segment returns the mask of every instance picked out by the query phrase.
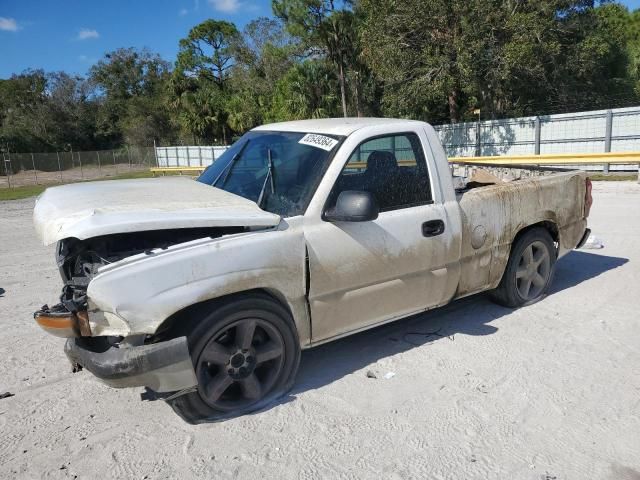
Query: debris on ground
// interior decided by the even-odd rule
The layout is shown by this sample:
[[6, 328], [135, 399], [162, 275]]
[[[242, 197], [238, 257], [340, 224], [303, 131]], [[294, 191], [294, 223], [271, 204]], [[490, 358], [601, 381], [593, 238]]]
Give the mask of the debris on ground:
[[390, 379], [392, 378], [397, 374], [394, 372], [389, 371], [391, 372], [387, 372], [384, 376], [385, 379]]
[[404, 341], [413, 345], [419, 346], [424, 343], [419, 342], [415, 342], [408, 339], [411, 336], [424, 336], [426, 340], [429, 336], [434, 336], [438, 338], [447, 338], [452, 341], [454, 340], [454, 334], [448, 335], [440, 333], [443, 328], [439, 328], [438, 330], [430, 332], [424, 332], [414, 331], [406, 332], [403, 337]]
[[584, 249], [600, 249], [604, 248], [604, 245], [601, 239], [600, 239], [594, 235], [590, 235], [585, 243], [582, 247]]
[[478, 391], [485, 394], [490, 392], [487, 386], [483, 384], [482, 384], [476, 387], [477, 392]]
[[10, 392], [5, 392], [0, 394], [0, 399], [2, 399], [12, 397], [14, 396], [14, 394]]
[[366, 373], [366, 377], [368, 378], [377, 379], [377, 375], [373, 371], [369, 370]]

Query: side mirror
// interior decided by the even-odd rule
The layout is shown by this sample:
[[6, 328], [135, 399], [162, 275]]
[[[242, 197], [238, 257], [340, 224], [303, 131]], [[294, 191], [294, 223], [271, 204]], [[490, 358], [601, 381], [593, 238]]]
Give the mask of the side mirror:
[[340, 193], [337, 199], [335, 207], [331, 208], [325, 212], [324, 217], [326, 221], [333, 222], [341, 221], [348, 222], [359, 222], [375, 220], [378, 216], [379, 210], [375, 200], [371, 192], [347, 190]]

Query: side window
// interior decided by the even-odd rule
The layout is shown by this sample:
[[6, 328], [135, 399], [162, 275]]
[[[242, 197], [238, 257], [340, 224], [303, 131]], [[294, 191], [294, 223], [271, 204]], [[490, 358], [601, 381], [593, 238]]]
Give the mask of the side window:
[[366, 141], [359, 145], [351, 155], [335, 185], [330, 197], [329, 206], [333, 206], [340, 192], [347, 190], [358, 190], [372, 193], [381, 212], [429, 203], [432, 201], [429, 178], [424, 153], [417, 134], [405, 133], [391, 136], [377, 137]]

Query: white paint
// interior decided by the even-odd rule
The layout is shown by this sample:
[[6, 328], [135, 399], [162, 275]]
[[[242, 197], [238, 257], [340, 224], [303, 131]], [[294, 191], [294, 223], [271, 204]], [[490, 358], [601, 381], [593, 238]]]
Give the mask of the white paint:
[[49, 188], [38, 198], [34, 212], [34, 222], [37, 233], [45, 245], [70, 237], [84, 239], [108, 234], [176, 228], [234, 226], [268, 227], [278, 225], [280, 216], [260, 210], [255, 202], [225, 191], [182, 177], [165, 177], [152, 179], [119, 180], [77, 183]]
[[365, 128], [379, 127], [380, 126], [393, 128], [399, 125], [408, 126], [418, 126], [423, 127], [426, 123], [417, 121], [383, 118], [348, 117], [346, 118], [336, 118], [318, 119], [300, 120], [268, 124], [254, 128], [255, 131], [277, 131], [307, 133], [315, 133], [329, 135], [336, 135], [347, 136], [358, 130]]

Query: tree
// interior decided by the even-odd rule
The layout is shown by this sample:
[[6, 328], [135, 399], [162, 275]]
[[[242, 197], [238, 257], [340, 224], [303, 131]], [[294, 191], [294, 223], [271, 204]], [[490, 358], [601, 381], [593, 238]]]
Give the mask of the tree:
[[51, 148], [63, 149], [70, 144], [79, 149], [91, 149], [95, 147], [95, 133], [97, 105], [91, 98], [93, 92], [88, 82], [80, 76], [72, 76], [64, 72], [55, 72], [46, 75], [46, 89], [47, 95], [42, 114], [41, 123], [47, 126], [47, 142]]
[[141, 51], [131, 48], [110, 52], [89, 70], [89, 80], [97, 90], [99, 107], [98, 114], [98, 135], [112, 147], [127, 141], [148, 145], [155, 139], [171, 138], [171, 134], [167, 128], [169, 112], [166, 105], [165, 94], [165, 86], [170, 74], [170, 65], [158, 55], [145, 50]]
[[339, 101], [336, 94], [338, 85], [332, 70], [326, 62], [321, 60], [309, 60], [294, 66], [277, 84], [273, 105], [270, 115], [270, 120], [277, 121], [311, 118], [324, 118], [334, 116], [339, 110]]
[[169, 88], [172, 99], [172, 104], [178, 111], [181, 126], [197, 141], [201, 138], [214, 140], [221, 134], [223, 143], [227, 143], [227, 127], [228, 113], [227, 104], [230, 94], [227, 87], [231, 70], [235, 63], [235, 59], [241, 48], [241, 37], [235, 25], [229, 22], [209, 19], [191, 29], [187, 37], [181, 40], [175, 70]]
[[46, 76], [43, 70], [28, 70], [19, 75], [14, 75], [6, 80], [0, 80], [0, 145], [9, 144], [11, 151], [23, 150], [33, 147], [47, 149], [48, 145], [47, 138], [47, 125], [39, 120], [41, 116], [46, 100]]
[[300, 54], [300, 47], [284, 29], [282, 23], [278, 20], [261, 17], [249, 23], [244, 29], [241, 41], [239, 41], [234, 65], [231, 72], [229, 91], [232, 92], [227, 103], [228, 125], [235, 133], [242, 133], [265, 122], [273, 102], [276, 85], [287, 73], [295, 63]]
[[342, 1], [343, 9], [337, 9], [335, 0], [272, 0], [273, 12], [285, 22], [290, 33], [301, 39], [311, 54], [315, 53], [313, 49], [318, 49], [327, 56], [334, 65], [339, 83], [341, 94], [343, 116], [348, 117], [346, 85], [346, 74], [345, 70], [349, 67], [348, 62], [351, 58], [349, 52], [353, 50], [354, 35], [353, 28], [353, 13], [349, 9], [351, 1]]
[[471, 108], [479, 107], [490, 117], [538, 113], [548, 113], [549, 104], [577, 107], [581, 96], [591, 104], [595, 97], [607, 99], [607, 92], [624, 88], [620, 68], [626, 69], [624, 55], [617, 54], [625, 48], [617, 36], [598, 15], [593, 0], [556, 0], [488, 2], [481, 0], [408, 0], [401, 2], [387, 2], [383, 0], [362, 0], [360, 7], [363, 17], [362, 37], [364, 57], [376, 76], [383, 80], [385, 112], [440, 121], [444, 112], [451, 122], [457, 122], [469, 114]]
[[355, 34], [354, 27], [354, 16], [351, 11], [333, 11], [319, 27], [319, 35], [327, 49], [327, 56], [333, 64], [337, 66], [341, 95], [341, 100], [344, 118], [348, 116], [346, 95], [346, 70], [354, 60], [352, 54], [354, 47], [354, 38]]
[[233, 23], [209, 19], [192, 28], [187, 37], [179, 42], [179, 51], [175, 68], [187, 76], [191, 76], [206, 80], [214, 81], [219, 87], [223, 89], [229, 71], [233, 65], [234, 55], [239, 37], [239, 32]]
[[419, 118], [432, 117], [446, 105], [448, 117], [453, 123], [461, 119], [461, 104], [466, 80], [463, 75], [466, 67], [462, 62], [461, 53], [468, 49], [464, 35], [464, 27], [475, 28], [474, 23], [464, 16], [469, 8], [466, 0], [410, 0], [392, 3], [381, 0], [363, 0], [359, 8], [363, 16], [362, 33], [363, 56], [375, 75], [384, 82], [384, 103], [385, 113]]

